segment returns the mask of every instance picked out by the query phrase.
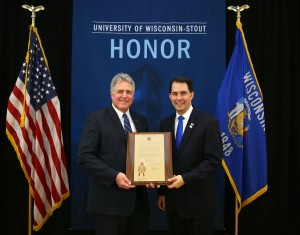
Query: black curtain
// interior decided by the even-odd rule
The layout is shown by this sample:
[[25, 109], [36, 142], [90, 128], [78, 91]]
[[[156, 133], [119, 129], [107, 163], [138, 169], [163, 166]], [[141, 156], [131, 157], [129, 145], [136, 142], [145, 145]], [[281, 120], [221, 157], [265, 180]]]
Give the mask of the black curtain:
[[[262, 197], [242, 209], [239, 218], [239, 234], [286, 234], [293, 235], [300, 234], [299, 215], [300, 175], [299, 171], [300, 163], [299, 153], [297, 153], [297, 148], [300, 143], [299, 132], [300, 128], [299, 121], [299, 106], [300, 96], [299, 92], [300, 84], [300, 75], [299, 24], [300, 5], [298, 1], [291, 0], [285, 1], [249, 1], [250, 9], [242, 12], [242, 18], [243, 28], [251, 58], [264, 96], [268, 161], [268, 181], [269, 189]], [[233, 33], [234, 29], [233, 25], [235, 13], [227, 11], [227, 62], [234, 46]], [[227, 5], [243, 5], [245, 1], [227, 1]]]
[[[264, 97], [268, 161], [268, 191], [252, 203], [243, 208], [239, 216], [239, 235], [246, 235], [278, 235], [286, 234], [291, 235], [300, 234], [299, 217], [300, 205], [299, 201], [300, 189], [300, 157], [296, 149], [300, 143], [299, 107], [300, 99], [299, 89], [300, 85], [299, 17], [300, 9], [298, 0], [274, 1], [268, 0], [264, 1], [254, 0], [249, 3], [250, 9], [242, 12], [242, 18], [243, 28], [250, 54]], [[37, 13], [36, 24], [48, 61], [52, 77], [61, 103], [64, 144], [68, 163], [70, 159], [70, 141], [71, 73], [72, 23], [72, 0], [33, 1], [0, 0], [0, 76], [1, 90], [0, 94], [1, 102], [0, 124], [1, 145], [0, 168], [1, 190], [0, 197], [2, 205], [0, 220], [0, 233], [8, 235], [26, 235], [28, 220], [28, 185], [15, 153], [5, 134], [5, 126], [7, 102], [26, 54], [31, 13], [21, 8], [22, 4], [35, 5], [43, 5], [45, 10]], [[70, 231], [70, 199], [66, 199], [62, 205], [47, 221], [41, 230], [32, 234], [44, 235], [87, 234], [93, 233], [81, 231]], [[230, 185], [226, 181], [225, 216], [225, 233], [234, 235], [234, 196]], [[236, 12], [227, 11], [226, 26], [227, 38], [227, 61], [229, 61], [234, 45]], [[226, 5], [240, 6], [248, 2], [227, 0]]]
[[[0, 119], [1, 149], [0, 166], [1, 192], [1, 203], [2, 205], [0, 221], [0, 233], [10, 235], [28, 235], [28, 201], [29, 187], [16, 155], [5, 133], [6, 109], [9, 96], [13, 88], [26, 55], [29, 36], [29, 27], [31, 24], [31, 12], [20, 7], [25, 4], [36, 6], [40, 5], [44, 6], [45, 10], [36, 13], [36, 25], [48, 62], [53, 81], [57, 91], [61, 106], [61, 118], [65, 150], [68, 164], [70, 160], [70, 121], [71, 99], [71, 59], [72, 37], [72, 1], [65, 1], [53, 0], [49, 1], [19, 0], [0, 0], [0, 48], [1, 54], [0, 58], [1, 84], [1, 112]], [[32, 232], [32, 234], [47, 235], [57, 235], [70, 234], [69, 228], [70, 220], [70, 199], [66, 199], [61, 206], [47, 221], [43, 227], [39, 232]]]

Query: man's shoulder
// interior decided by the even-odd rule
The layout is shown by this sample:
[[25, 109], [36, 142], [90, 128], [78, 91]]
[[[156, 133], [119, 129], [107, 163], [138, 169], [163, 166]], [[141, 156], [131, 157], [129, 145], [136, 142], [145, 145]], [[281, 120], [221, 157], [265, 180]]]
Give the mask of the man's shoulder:
[[108, 107], [98, 110], [94, 111], [89, 114], [89, 117], [99, 117], [109, 114], [113, 113], [113, 111], [114, 111], [112, 107], [108, 106]]
[[203, 123], [208, 122], [214, 122], [218, 120], [213, 116], [210, 114], [206, 112], [201, 111], [198, 109], [194, 108], [192, 113], [191, 115], [192, 119], [198, 119], [198, 121]]
[[175, 120], [176, 114], [177, 113], [173, 113], [161, 119], [161, 123], [170, 122], [170, 120]]
[[136, 111], [132, 110], [130, 110], [130, 114], [132, 118], [147, 119], [145, 118], [147, 117], [142, 114]]

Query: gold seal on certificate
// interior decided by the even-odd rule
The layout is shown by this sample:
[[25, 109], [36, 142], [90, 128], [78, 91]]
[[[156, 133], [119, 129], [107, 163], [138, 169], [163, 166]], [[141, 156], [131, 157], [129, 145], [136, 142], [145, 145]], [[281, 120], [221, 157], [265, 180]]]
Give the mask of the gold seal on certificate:
[[126, 172], [127, 178], [131, 181], [133, 185], [145, 185], [151, 183], [162, 185], [168, 184], [167, 179], [173, 177], [172, 162], [172, 143], [171, 132], [133, 132], [128, 134], [127, 151]]

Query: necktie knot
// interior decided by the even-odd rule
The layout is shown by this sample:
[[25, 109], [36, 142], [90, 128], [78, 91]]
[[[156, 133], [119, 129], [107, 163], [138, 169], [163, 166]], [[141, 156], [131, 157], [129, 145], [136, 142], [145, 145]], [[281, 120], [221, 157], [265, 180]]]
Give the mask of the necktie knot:
[[176, 146], [178, 150], [180, 143], [182, 137], [183, 131], [183, 122], [182, 122], [184, 118], [183, 116], [179, 116], [178, 119], [178, 123], [176, 133]]
[[127, 136], [129, 132], [133, 132], [132, 131], [128, 117], [126, 113], [123, 114], [124, 122], [124, 129], [126, 136]]

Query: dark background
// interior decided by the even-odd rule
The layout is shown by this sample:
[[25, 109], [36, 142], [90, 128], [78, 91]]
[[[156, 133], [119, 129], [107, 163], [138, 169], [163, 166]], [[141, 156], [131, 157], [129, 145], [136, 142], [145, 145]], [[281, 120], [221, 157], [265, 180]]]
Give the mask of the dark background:
[[[299, 90], [300, 84], [299, 16], [300, 12], [299, 0], [273, 1], [269, 0], [263, 1], [256, 0], [248, 2], [226, 0], [226, 6], [249, 4], [251, 9], [242, 12], [243, 29], [251, 57], [264, 97], [268, 161], [268, 192], [242, 209], [239, 218], [239, 235], [282, 235], [286, 234], [293, 235], [300, 234], [299, 216], [300, 204], [300, 156], [296, 149], [300, 144], [299, 106], [300, 98]], [[49, 64], [51, 74], [53, 78], [61, 104], [62, 116], [62, 125], [66, 155], [69, 163], [70, 149], [71, 67], [72, 37], [72, 1], [61, 0], [33, 1], [0, 0], [0, 84], [1, 89], [0, 96], [1, 103], [0, 124], [1, 145], [0, 168], [1, 190], [0, 234], [9, 235], [22, 235], [28, 234], [28, 185], [15, 153], [5, 133], [6, 108], [8, 99], [16, 80], [27, 51], [29, 28], [31, 21], [30, 12], [20, 7], [24, 4], [33, 5], [43, 5], [45, 10], [37, 13], [36, 23]], [[47, 221], [41, 230], [31, 234], [50, 235], [85, 235], [93, 233], [84, 231], [70, 231], [70, 199], [66, 199], [62, 205]], [[234, 196], [231, 188], [226, 180], [225, 215], [225, 233], [234, 235]], [[227, 61], [229, 61], [234, 45], [236, 13], [228, 10], [226, 14], [227, 52]]]

